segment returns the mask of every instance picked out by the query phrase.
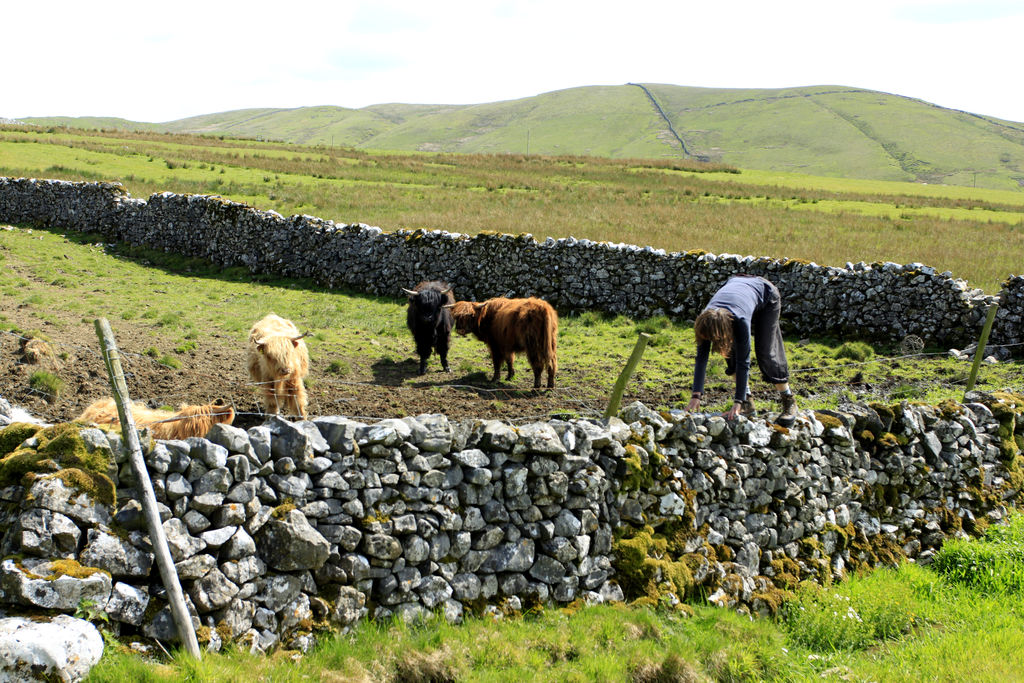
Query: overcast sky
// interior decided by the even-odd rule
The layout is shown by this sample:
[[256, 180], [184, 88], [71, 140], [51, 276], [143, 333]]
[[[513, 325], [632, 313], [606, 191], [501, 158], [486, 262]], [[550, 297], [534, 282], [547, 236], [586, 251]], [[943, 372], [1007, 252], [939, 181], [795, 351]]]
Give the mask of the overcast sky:
[[1021, 46], [1024, 35], [1024, 3], [1019, 0], [860, 0], [854, 3], [823, 0], [588, 1], [534, 0], [340, 0], [329, 2], [305, 0], [230, 2], [182, 0], [167, 3], [12, 0], [0, 10], [5, 64], [0, 81], [0, 117], [57, 116], [113, 116], [152, 123], [241, 108], [329, 105], [357, 108], [380, 103], [472, 104], [520, 98], [571, 87], [636, 82], [727, 88], [772, 88], [830, 84], [859, 87], [917, 98], [943, 106], [1024, 123]]

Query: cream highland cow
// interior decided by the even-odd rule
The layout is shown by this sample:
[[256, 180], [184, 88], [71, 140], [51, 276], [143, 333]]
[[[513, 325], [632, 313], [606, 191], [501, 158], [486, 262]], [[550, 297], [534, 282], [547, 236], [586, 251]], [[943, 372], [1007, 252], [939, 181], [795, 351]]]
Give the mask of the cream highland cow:
[[305, 335], [300, 333], [292, 322], [271, 313], [253, 325], [250, 331], [248, 350], [248, 369], [252, 381], [258, 385], [264, 397], [268, 412], [279, 414], [283, 405], [286, 413], [301, 416], [304, 420], [307, 416], [307, 397], [303, 379], [308, 373], [309, 361], [308, 351], [302, 339]]

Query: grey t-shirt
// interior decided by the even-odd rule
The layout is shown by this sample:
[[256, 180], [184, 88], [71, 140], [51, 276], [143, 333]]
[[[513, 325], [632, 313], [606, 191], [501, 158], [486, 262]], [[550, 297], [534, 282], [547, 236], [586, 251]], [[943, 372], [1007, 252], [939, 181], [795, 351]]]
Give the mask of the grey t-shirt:
[[[736, 390], [734, 396], [736, 402], [746, 399], [750, 365], [751, 335], [751, 322], [755, 312], [767, 302], [770, 291], [770, 283], [763, 278], [751, 276], [733, 276], [714, 294], [704, 310], [718, 308], [728, 310], [733, 316], [733, 339], [732, 358], [735, 365]], [[693, 392], [703, 392], [706, 376], [706, 368], [711, 346], [710, 341], [698, 343], [694, 374]]]

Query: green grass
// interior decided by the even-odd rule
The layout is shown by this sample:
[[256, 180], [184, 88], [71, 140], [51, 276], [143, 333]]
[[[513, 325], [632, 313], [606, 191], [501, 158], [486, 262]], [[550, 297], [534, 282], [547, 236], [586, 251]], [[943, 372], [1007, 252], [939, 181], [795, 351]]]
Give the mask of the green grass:
[[551, 608], [505, 619], [472, 617], [456, 627], [436, 618], [422, 625], [363, 622], [350, 634], [327, 636], [305, 657], [282, 651], [269, 657], [251, 655], [235, 650], [205, 656], [200, 664], [180, 655], [151, 662], [111, 647], [87, 681], [253, 680], [552, 681], [673, 681], [678, 680], [773, 681], [857, 680], [900, 681], [958, 680], [983, 681], [1017, 680], [1024, 667], [1024, 609], [1003, 594], [979, 591], [948, 582], [927, 568], [906, 564], [898, 569], [880, 570], [824, 589], [806, 585], [778, 618], [752, 618], [721, 609], [692, 605], [692, 617], [673, 610], [660, 611], [611, 605], [573, 609]]
[[32, 373], [29, 378], [29, 386], [35, 391], [43, 395], [47, 400], [52, 402], [60, 395], [64, 388], [64, 384], [62, 380], [51, 372], [40, 370]]
[[[719, 89], [647, 84], [649, 90], [684, 141], [689, 154], [745, 168], [826, 176], [921, 182], [1018, 190], [1024, 162], [1024, 126], [938, 107], [907, 97], [841, 86], [820, 86], [782, 89]], [[142, 124], [116, 119], [75, 119], [64, 117], [26, 119], [38, 125], [185, 133], [200, 132], [310, 145], [381, 150], [454, 152], [464, 154], [584, 155], [617, 158], [683, 158], [679, 144], [669, 135], [667, 125], [642, 89], [633, 85], [576, 87], [515, 100], [473, 105], [378, 105], [356, 110], [328, 106], [222, 112], [161, 124]]]
[[1009, 525], [989, 527], [984, 535], [984, 542], [977, 542], [965, 539], [952, 539], [946, 542], [935, 558], [935, 569], [949, 580], [983, 591], [1018, 595], [1024, 592], [1024, 514], [1012, 516]]
[[[236, 346], [243, 342], [252, 323], [270, 310], [295, 321], [300, 328], [315, 333], [306, 340], [314, 359], [312, 372], [318, 391], [351, 392], [350, 382], [374, 381], [374, 367], [392, 366], [414, 356], [405, 321], [405, 296], [381, 297], [328, 290], [308, 282], [226, 271], [201, 261], [129, 246], [97, 246], [99, 236], [34, 229], [5, 232], [4, 268], [0, 270], [0, 291], [17, 283], [18, 301], [30, 298], [46, 302], [23, 309], [31, 318], [21, 328], [65, 329], [71, 322], [42, 323], [61, 311], [79, 316], [91, 337], [93, 317], [109, 317], [117, 328], [116, 312], [133, 311], [128, 323], [140, 329], [140, 338], [120, 340], [126, 348], [188, 373], [188, 353], [216, 345]], [[662, 408], [684, 408], [690, 394], [695, 345], [691, 326], [662, 316], [642, 321], [593, 312], [561, 315], [559, 340], [560, 374], [558, 386], [576, 410], [603, 412], [611, 385], [634, 347], [639, 331], [654, 335], [627, 389], [627, 398], [642, 388]], [[826, 338], [797, 341], [791, 338], [785, 342], [794, 387], [802, 408], [833, 408], [843, 401], [939, 400], [960, 399], [971, 364], [948, 357], [941, 348], [924, 350], [935, 355], [896, 360], [899, 348]], [[480, 345], [456, 338], [449, 356], [455, 383], [475, 382], [490, 374], [489, 361]], [[984, 366], [979, 378], [979, 389], [1022, 391], [1024, 380], [1019, 361]], [[727, 408], [733, 379], [725, 376], [722, 359], [712, 358], [708, 370], [709, 410]], [[752, 389], [766, 410], [775, 398], [755, 373]], [[416, 387], [423, 381], [411, 372], [402, 385]], [[68, 279], [61, 288], [50, 284], [57, 273]], [[15, 327], [3, 322], [0, 329]]]
[[[516, 234], [529, 230], [538, 238], [567, 236], [654, 246], [671, 251], [704, 251], [802, 259], [832, 266], [861, 261], [923, 262], [994, 293], [1008, 275], [1020, 272], [1024, 246], [1024, 193], [1015, 191], [817, 177], [772, 171], [748, 171], [669, 160], [612, 160], [603, 158], [429, 154], [394, 154], [150, 133], [109, 133], [0, 127], [0, 175], [120, 181], [139, 198], [158, 191], [214, 194], [284, 214], [307, 213], [345, 223], [364, 222], [390, 230], [421, 227], [473, 234], [489, 229]], [[53, 279], [69, 284], [59, 273]]]

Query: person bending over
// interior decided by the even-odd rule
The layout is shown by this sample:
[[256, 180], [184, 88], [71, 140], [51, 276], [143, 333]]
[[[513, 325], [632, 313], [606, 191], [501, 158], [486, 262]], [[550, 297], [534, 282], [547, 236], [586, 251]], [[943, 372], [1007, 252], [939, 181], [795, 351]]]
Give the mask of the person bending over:
[[711, 350], [727, 359], [726, 375], [735, 375], [736, 386], [733, 406], [721, 415], [731, 420], [740, 414], [749, 417], [756, 416], [756, 411], [748, 387], [750, 364], [751, 336], [758, 365], [763, 377], [779, 391], [782, 411], [775, 423], [787, 428], [794, 423], [797, 413], [795, 397], [789, 386], [789, 373], [779, 321], [781, 305], [781, 297], [775, 285], [763, 277], [746, 275], [731, 276], [713, 296], [694, 324], [697, 346], [697, 352], [691, 398], [687, 409], [692, 412], [698, 410], [703, 394], [708, 359]]

